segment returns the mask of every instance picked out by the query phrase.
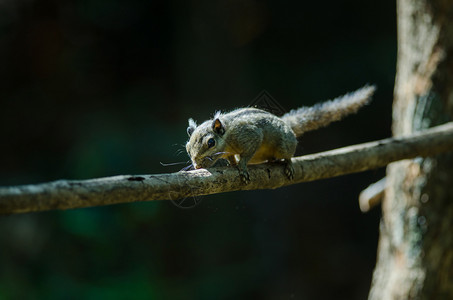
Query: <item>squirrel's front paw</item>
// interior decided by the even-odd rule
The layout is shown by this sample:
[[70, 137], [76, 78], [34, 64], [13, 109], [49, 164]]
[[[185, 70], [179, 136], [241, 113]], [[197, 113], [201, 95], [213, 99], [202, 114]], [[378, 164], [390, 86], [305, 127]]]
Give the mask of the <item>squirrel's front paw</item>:
[[294, 177], [294, 168], [292, 164], [291, 160], [287, 160], [285, 166], [285, 171], [284, 169], [285, 174], [288, 178], [288, 179], [292, 180]]
[[239, 169], [239, 173], [241, 180], [244, 184], [249, 184], [251, 180], [250, 181], [250, 176], [247, 170]]

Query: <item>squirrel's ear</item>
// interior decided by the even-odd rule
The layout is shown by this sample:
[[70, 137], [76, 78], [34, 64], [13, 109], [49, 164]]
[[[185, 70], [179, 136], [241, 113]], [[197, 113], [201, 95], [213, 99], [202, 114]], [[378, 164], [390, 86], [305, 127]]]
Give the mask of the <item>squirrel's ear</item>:
[[197, 126], [196, 122], [192, 119], [191, 118], [188, 120], [189, 124], [189, 125], [187, 129], [187, 132], [189, 136], [190, 137], [195, 130]]
[[213, 131], [220, 135], [223, 135], [225, 133], [225, 129], [219, 118], [215, 118], [212, 124], [212, 127]]

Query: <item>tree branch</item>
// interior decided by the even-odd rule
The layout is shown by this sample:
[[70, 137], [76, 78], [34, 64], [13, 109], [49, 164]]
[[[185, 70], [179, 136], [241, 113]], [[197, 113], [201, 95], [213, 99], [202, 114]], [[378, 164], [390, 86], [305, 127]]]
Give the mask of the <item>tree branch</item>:
[[0, 214], [8, 214], [50, 210], [55, 209], [69, 209], [141, 201], [178, 199], [191, 196], [206, 195], [241, 190], [273, 189], [302, 182], [306, 182], [383, 167], [394, 161], [422, 156], [430, 156], [444, 152], [453, 150], [453, 121], [409, 136], [386, 139], [337, 149], [325, 152], [292, 158], [295, 171], [294, 180], [288, 180], [284, 173], [283, 165], [276, 163], [271, 163], [249, 166], [251, 184], [245, 185], [241, 182], [236, 168], [230, 167], [222, 167], [166, 174], [129, 176], [129, 175], [87, 180], [62, 180], [42, 184], [5, 187], [0, 187]]
[[382, 200], [385, 194], [385, 192], [387, 181], [386, 176], [377, 182], [372, 184], [360, 193], [359, 198], [359, 207], [362, 212], [368, 212], [372, 208], [379, 204]]

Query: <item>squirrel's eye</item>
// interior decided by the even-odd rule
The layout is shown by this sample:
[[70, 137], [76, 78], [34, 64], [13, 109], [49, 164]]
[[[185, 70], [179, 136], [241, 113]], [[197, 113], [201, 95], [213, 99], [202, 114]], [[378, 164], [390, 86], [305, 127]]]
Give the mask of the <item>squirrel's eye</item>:
[[207, 143], [208, 147], [210, 148], [214, 146], [215, 145], [215, 141], [214, 138], [210, 138]]

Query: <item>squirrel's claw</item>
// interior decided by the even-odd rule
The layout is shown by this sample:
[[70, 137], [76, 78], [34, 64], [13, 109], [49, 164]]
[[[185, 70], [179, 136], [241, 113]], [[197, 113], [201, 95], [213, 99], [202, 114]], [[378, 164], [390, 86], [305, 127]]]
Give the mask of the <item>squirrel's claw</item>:
[[294, 178], [294, 168], [292, 164], [291, 160], [286, 160], [285, 169], [284, 171], [286, 176], [287, 176], [289, 180], [293, 180]]
[[250, 181], [250, 176], [247, 170], [239, 169], [239, 174], [242, 182], [247, 185], [248, 184], [249, 184], [251, 180]]

